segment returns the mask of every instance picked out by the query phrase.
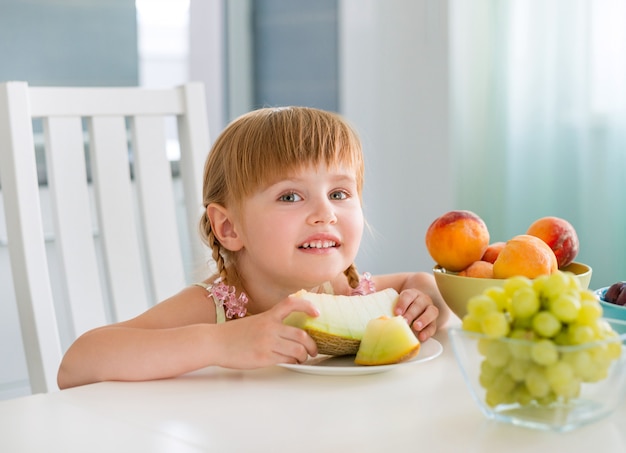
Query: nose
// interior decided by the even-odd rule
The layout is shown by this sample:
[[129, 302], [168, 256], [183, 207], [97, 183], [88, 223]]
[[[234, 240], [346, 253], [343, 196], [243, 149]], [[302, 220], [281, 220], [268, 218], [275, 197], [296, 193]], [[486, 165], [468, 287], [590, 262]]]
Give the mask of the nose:
[[313, 204], [313, 208], [309, 217], [309, 223], [314, 224], [332, 224], [336, 223], [337, 219], [334, 207], [330, 200], [326, 198], [317, 201]]

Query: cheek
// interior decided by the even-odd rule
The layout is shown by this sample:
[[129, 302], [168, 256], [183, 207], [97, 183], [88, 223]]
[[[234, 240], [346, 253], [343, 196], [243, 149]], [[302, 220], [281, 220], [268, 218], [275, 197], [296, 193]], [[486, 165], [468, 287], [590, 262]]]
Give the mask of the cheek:
[[362, 237], [365, 223], [362, 211], [361, 210], [354, 212], [350, 215], [346, 216], [345, 221], [347, 228], [349, 228], [351, 232], [351, 238], [358, 248], [358, 246]]

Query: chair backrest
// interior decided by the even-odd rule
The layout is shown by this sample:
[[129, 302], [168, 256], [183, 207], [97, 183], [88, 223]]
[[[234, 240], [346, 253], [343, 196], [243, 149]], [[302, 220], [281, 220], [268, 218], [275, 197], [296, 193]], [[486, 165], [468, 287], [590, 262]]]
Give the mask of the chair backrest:
[[[58, 317], [60, 310], [68, 314], [74, 337], [97, 326], [134, 317], [154, 303], [179, 291], [189, 279], [183, 261], [184, 237], [189, 238], [187, 255], [191, 255], [194, 265], [205, 261], [205, 252], [198, 238], [197, 227], [202, 209], [201, 193], [203, 164], [209, 148], [208, 124], [203, 84], [191, 83], [171, 89], [118, 88], [30, 87], [24, 82], [0, 83], [0, 181], [5, 209], [8, 245], [21, 329], [32, 393], [57, 390], [56, 377], [62, 354]], [[184, 194], [182, 198], [175, 190], [167, 147], [171, 128], [180, 148], [180, 180]], [[50, 252], [50, 238], [44, 233], [41, 197], [44, 189], [49, 194], [52, 211], [54, 252]], [[44, 149], [47, 186], [41, 186], [36, 154], [42, 144]], [[60, 285], [65, 295], [62, 301], [54, 300], [54, 285]], [[51, 274], [60, 276], [61, 282], [52, 281]]]

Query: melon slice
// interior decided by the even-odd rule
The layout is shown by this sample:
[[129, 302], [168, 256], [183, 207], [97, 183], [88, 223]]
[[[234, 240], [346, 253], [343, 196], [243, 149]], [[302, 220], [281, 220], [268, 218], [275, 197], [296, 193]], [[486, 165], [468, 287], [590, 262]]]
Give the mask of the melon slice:
[[361, 365], [382, 365], [398, 363], [408, 360], [414, 357], [418, 354], [421, 344], [409, 326], [406, 320], [401, 316], [395, 316], [391, 318], [384, 316], [372, 320], [368, 323], [355, 358], [355, 363]]
[[292, 313], [283, 321], [287, 324], [304, 329], [315, 340], [320, 354], [335, 355], [343, 355], [356, 354], [367, 325], [370, 320], [383, 316], [394, 317], [393, 310], [399, 294], [394, 289], [390, 288], [373, 294], [358, 296], [350, 296], [312, 293], [304, 290], [297, 291], [294, 296], [309, 300], [316, 306], [320, 313], [319, 317], [310, 317], [304, 313], [298, 312]]

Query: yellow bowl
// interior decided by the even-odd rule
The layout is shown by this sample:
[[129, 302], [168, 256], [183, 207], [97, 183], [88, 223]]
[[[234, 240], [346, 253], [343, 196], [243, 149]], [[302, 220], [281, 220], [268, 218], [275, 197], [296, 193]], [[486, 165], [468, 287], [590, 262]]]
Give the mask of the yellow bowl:
[[[466, 313], [466, 305], [468, 300], [472, 297], [482, 293], [485, 289], [495, 286], [502, 286], [505, 280], [503, 279], [491, 279], [460, 276], [456, 273], [448, 271], [438, 265], [433, 268], [434, 277], [439, 290], [450, 309], [461, 319]], [[592, 271], [591, 267], [581, 263], [574, 262], [560, 270], [571, 272], [577, 276], [580, 282], [582, 288], [587, 289], [590, 283]]]

